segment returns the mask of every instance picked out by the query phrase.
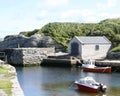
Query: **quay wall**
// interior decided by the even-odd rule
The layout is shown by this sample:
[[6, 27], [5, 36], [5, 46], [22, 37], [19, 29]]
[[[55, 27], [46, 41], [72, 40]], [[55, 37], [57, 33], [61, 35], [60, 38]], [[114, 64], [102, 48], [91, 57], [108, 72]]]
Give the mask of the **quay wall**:
[[41, 64], [41, 61], [46, 58], [47, 58], [47, 54], [54, 53], [55, 51], [55, 49], [53, 48], [10, 48], [12, 49], [8, 49], [5, 51], [7, 58], [7, 63], [17, 66], [25, 66], [36, 65], [37, 63], [37, 65]]
[[94, 63], [98, 66], [108, 66], [112, 67], [112, 71], [115, 72], [120, 72], [120, 60], [105, 60], [101, 61], [97, 61]]
[[116, 67], [120, 67], [120, 60], [105, 60], [101, 61], [97, 61], [94, 63], [98, 66], [107, 66]]
[[80, 59], [75, 58], [77, 57], [69, 56], [59, 56], [57, 57], [48, 57], [47, 59], [43, 59], [42, 63], [40, 64], [43, 66], [52, 66], [63, 67], [67, 67], [80, 66], [81, 64], [81, 63]]
[[43, 66], [51, 66], [64, 67], [71, 67], [71, 61], [67, 59], [57, 59], [53, 58], [49, 58], [47, 59], [43, 59], [42, 63], [40, 64]]

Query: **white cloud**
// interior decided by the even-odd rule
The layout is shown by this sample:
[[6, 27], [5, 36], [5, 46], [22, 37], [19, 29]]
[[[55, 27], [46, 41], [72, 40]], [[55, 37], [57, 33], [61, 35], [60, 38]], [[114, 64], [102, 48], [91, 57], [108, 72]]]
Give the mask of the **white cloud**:
[[81, 10], [77, 9], [75, 10], [69, 10], [64, 12], [60, 14], [60, 18], [64, 20], [67, 20], [77, 22], [81, 21], [86, 22], [94, 22], [98, 21], [94, 18], [97, 17], [93, 15], [95, 15], [93, 10], [85, 9]]
[[116, 6], [117, 4], [117, 0], [107, 0], [107, 2], [105, 3], [101, 3], [101, 2], [97, 4], [97, 7], [100, 8], [104, 9], [105, 8], [111, 8]]
[[40, 18], [44, 18], [49, 14], [47, 10], [42, 10], [39, 15]]
[[41, 7], [49, 8], [53, 8], [61, 6], [64, 6], [68, 5], [68, 0], [44, 0], [44, 2], [39, 3], [38, 6]]
[[80, 10], [67, 10], [69, 11], [62, 12], [60, 17], [63, 18], [65, 18], [76, 17], [80, 15]]
[[[72, 9], [68, 10], [67, 9], [59, 11], [46, 9], [41, 11], [37, 17], [38, 19], [36, 20], [43, 22], [49, 23], [50, 22], [83, 22], [90, 23], [88, 22], [93, 23], [98, 22], [105, 19], [110, 18], [116, 18], [117, 16], [117, 19], [119, 15], [120, 17], [120, 14], [114, 13], [113, 15], [113, 13], [106, 10], [98, 10], [97, 8], [95, 9], [74, 9], [70, 8]], [[68, 4], [68, 1], [66, 0], [60, 0], [62, 1], [58, 0], [60, 1], [54, 0], [47, 0], [44, 2], [41, 3], [45, 6], [44, 7], [50, 6], [55, 7], [61, 6], [59, 5], [64, 6], [61, 4]], [[98, 6], [99, 7], [104, 8], [108, 9], [106, 8], [111, 8], [116, 6], [117, 4], [117, 0], [105, 0], [107, 1], [103, 3], [99, 3]], [[53, 3], [52, 2], [54, 1], [58, 1]], [[52, 4], [50, 4], [51, 1]]]
[[104, 12], [100, 14], [100, 16], [102, 19], [111, 18], [118, 18], [120, 15], [120, 14], [111, 14], [107, 12]]
[[120, 14], [112, 14], [108, 12], [100, 12], [93, 10], [87, 9], [81, 10], [77, 9], [75, 10], [69, 10], [64, 12], [60, 14], [60, 18], [63, 20], [72, 21], [76, 21], [77, 22], [82, 21], [87, 23], [90, 22], [92, 23], [93, 21], [93, 23], [98, 22], [105, 19], [110, 18], [118, 18], [120, 15]]
[[57, 16], [58, 18], [58, 14], [60, 14], [53, 11], [43, 10], [41, 11], [40, 12], [36, 17], [38, 17], [35, 19], [42, 21], [44, 21], [49, 20], [47, 21], [51, 20], [50, 21], [56, 18]]
[[100, 14], [100, 17], [103, 18], [110, 18], [111, 16], [109, 13], [105, 12], [104, 12]]
[[117, 4], [117, 0], [108, 0], [107, 5], [109, 7], [115, 7]]
[[14, 35], [19, 34], [19, 32], [6, 30], [0, 30], [1, 31], [0, 38], [1, 39], [2, 37], [2, 39], [6, 37], [4, 36], [10, 35]]
[[86, 9], [81, 10], [77, 9], [72, 10], [64, 11], [60, 13], [58, 12], [59, 13], [44, 11], [46, 10], [41, 11], [38, 17], [38, 20], [45, 21], [45, 23], [47, 19], [48, 22], [53, 22], [51, 21], [56, 22], [54, 21], [58, 22], [60, 21], [61, 22], [77, 22], [81, 21], [86, 22], [98, 22], [99, 19], [96, 17], [100, 15], [96, 13], [92, 10]]
[[82, 10], [77, 9], [75, 10], [69, 10], [65, 12], [61, 13], [61, 18], [67, 18], [71, 17], [74, 18], [83, 16], [84, 17], [92, 15], [94, 13], [90, 10], [86, 9]]
[[92, 23], [99, 22], [99, 18], [98, 20], [95, 16], [88, 16], [90, 17], [85, 17], [84, 20], [84, 22], [89, 23], [89, 22], [91, 23], [94, 22]]

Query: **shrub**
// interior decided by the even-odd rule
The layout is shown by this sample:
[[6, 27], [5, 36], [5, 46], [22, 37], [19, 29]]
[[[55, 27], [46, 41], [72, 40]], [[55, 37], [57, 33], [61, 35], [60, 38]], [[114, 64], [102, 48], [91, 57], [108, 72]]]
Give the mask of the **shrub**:
[[111, 50], [113, 52], [120, 52], [120, 43], [119, 45]]

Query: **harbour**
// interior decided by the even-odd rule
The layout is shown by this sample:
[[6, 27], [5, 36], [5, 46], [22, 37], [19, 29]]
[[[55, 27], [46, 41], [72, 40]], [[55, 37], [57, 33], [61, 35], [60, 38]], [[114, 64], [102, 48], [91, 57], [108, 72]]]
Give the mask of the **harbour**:
[[[1, 0], [1, 24], [0, 47], [0, 96], [119, 96], [120, 92], [120, 20], [118, 12], [119, 6], [120, 1], [119, 0], [93, 1], [94, 2], [89, 1], [87, 2], [80, 0], [75, 1], [71, 0], [61, 0], [52, 2], [52, 0], [24, 0], [22, 3], [18, 0], [14, 0], [14, 2]], [[83, 61], [95, 61], [95, 63], [86, 63]], [[86, 77], [92, 77], [90, 78], [84, 78]]]
[[[111, 74], [105, 73], [100, 73], [82, 72], [84, 71], [80, 68], [71, 67], [67, 68], [49, 67], [35, 66], [37, 67], [16, 67], [17, 72], [18, 80], [25, 95], [26, 96], [91, 96], [119, 96], [120, 92], [119, 90], [120, 88], [120, 82], [119, 84], [120, 78], [120, 74], [116, 72], [110, 73]], [[84, 92], [77, 90], [77, 87], [73, 84], [74, 80], [76, 80], [81, 77], [85, 77], [86, 76], [91, 76], [98, 81], [103, 83], [107, 85], [108, 89], [107, 89], [106, 93], [92, 93]]]

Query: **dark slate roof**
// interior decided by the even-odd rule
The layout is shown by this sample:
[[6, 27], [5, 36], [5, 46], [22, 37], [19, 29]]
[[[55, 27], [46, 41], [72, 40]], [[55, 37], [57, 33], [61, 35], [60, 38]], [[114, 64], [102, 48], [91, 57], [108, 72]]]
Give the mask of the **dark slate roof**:
[[79, 41], [83, 44], [111, 44], [111, 42], [104, 36], [76, 36], [74, 37], [78, 39], [78, 41]]

